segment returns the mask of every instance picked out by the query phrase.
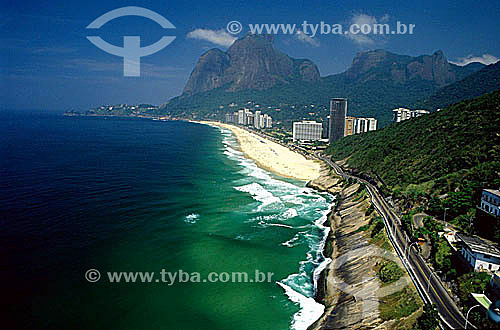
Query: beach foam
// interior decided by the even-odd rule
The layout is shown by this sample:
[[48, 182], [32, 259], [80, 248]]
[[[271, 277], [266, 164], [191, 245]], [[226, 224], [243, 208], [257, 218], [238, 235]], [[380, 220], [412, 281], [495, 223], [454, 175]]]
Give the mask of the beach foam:
[[285, 292], [289, 299], [300, 306], [300, 311], [295, 314], [292, 323], [292, 329], [297, 330], [307, 330], [308, 327], [318, 319], [320, 318], [324, 311], [325, 307], [317, 302], [311, 297], [307, 297], [298, 292], [294, 290], [289, 286], [281, 282], [276, 283], [283, 288]]
[[285, 228], [291, 232], [290, 239], [279, 244], [291, 248], [307, 246], [308, 251], [304, 259], [298, 263], [298, 271], [277, 283], [284, 289], [289, 299], [300, 306], [300, 310], [293, 315], [292, 329], [306, 329], [322, 315], [324, 306], [313, 300], [319, 275], [331, 260], [323, 257], [323, 250], [329, 228], [323, 226], [328, 212], [331, 196], [325, 193], [320, 193], [312, 189], [276, 178], [266, 170], [259, 167], [254, 160], [245, 157], [250, 155], [239, 152], [241, 140], [237, 140], [228, 129], [219, 126], [222, 136], [222, 150], [227, 157], [236, 162], [241, 168], [238, 173], [245, 175], [245, 179], [238, 179], [234, 181], [233, 189], [249, 194], [259, 205], [253, 204], [250, 213], [255, 213], [255, 216], [249, 218], [246, 222], [255, 222], [258, 228]]
[[198, 215], [200, 214], [193, 213], [186, 216], [185, 217], [184, 221], [187, 223], [192, 224], [196, 223], [200, 216]]

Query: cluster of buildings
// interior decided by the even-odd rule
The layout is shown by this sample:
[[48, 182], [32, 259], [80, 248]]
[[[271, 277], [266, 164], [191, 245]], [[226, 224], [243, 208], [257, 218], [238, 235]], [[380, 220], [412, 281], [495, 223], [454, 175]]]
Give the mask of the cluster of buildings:
[[429, 114], [430, 112], [426, 110], [412, 110], [405, 108], [398, 108], [393, 110], [393, 122], [399, 122], [413, 118], [418, 117], [422, 115]]
[[233, 113], [226, 113], [226, 123], [230, 123], [247, 126], [252, 126], [258, 129], [268, 128], [272, 128], [272, 117], [267, 114], [262, 114], [261, 110], [256, 110], [254, 114], [248, 109], [241, 109]]
[[358, 118], [350, 116], [347, 116], [347, 99], [343, 98], [333, 98], [330, 103], [330, 112], [328, 124], [325, 131], [322, 124], [322, 123], [311, 121], [293, 122], [293, 141], [317, 141], [323, 138], [328, 139], [328, 142], [333, 142], [345, 136], [362, 133], [370, 131], [375, 131], [377, 128], [377, 120], [374, 118]]
[[347, 116], [345, 120], [345, 129], [344, 136], [352, 135], [370, 131], [375, 131], [377, 128], [377, 120], [374, 118], [359, 118]]
[[[500, 248], [498, 244], [476, 236], [473, 237], [462, 234], [456, 234], [451, 232], [444, 237], [451, 243], [459, 243], [460, 247], [460, 254], [469, 265], [473, 271], [489, 271], [491, 272], [500, 271]], [[478, 208], [483, 211], [496, 218], [500, 217], [500, 190], [490, 189], [483, 189], [482, 193], [481, 202]]]

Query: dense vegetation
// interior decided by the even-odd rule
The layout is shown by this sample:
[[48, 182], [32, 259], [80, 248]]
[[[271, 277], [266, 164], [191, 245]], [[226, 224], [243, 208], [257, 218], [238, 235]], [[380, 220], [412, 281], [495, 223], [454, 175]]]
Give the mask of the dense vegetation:
[[416, 323], [413, 328], [415, 330], [432, 330], [437, 329], [437, 328], [439, 324], [439, 315], [434, 305], [429, 304], [425, 304], [427, 305], [424, 305], [424, 310], [421, 316], [418, 318]]
[[428, 208], [427, 212], [443, 217], [444, 208], [448, 208], [447, 220], [459, 222], [466, 226], [474, 214], [474, 207], [478, 204], [482, 188], [500, 188], [500, 90], [478, 98], [453, 105], [441, 111], [392, 125], [377, 131], [344, 138], [331, 145], [327, 151], [335, 160], [348, 159], [348, 165], [352, 170], [365, 173], [379, 181], [383, 189], [397, 198], [421, 203], [425, 201]]
[[490, 93], [500, 88], [500, 61], [495, 64], [489, 65], [459, 81], [446, 86], [440, 89], [426, 100], [416, 104], [417, 107], [427, 109], [432, 109], [441, 108], [460, 101], [477, 97], [486, 93]]
[[[324, 118], [328, 115], [329, 103], [332, 97], [345, 97], [349, 99], [349, 115], [364, 117], [376, 117], [379, 121], [379, 126], [383, 126], [389, 123], [392, 117], [392, 109], [403, 106], [407, 107], [429, 97], [441, 87], [436, 81], [424, 79], [418, 76], [395, 77], [395, 69], [399, 72], [406, 72], [406, 66], [412, 62], [423, 64], [428, 56], [415, 57], [393, 54], [387, 52], [385, 61], [376, 61], [376, 65], [367, 60], [366, 66], [371, 66], [368, 70], [364, 70], [364, 64], [353, 65], [348, 71], [324, 77], [315, 82], [307, 82], [297, 79], [278, 84], [266, 90], [248, 89], [232, 91], [228, 85], [190, 96], [184, 95], [169, 100], [163, 107], [167, 113], [177, 116], [186, 117], [199, 116], [204, 117], [209, 116], [213, 119], [223, 119], [226, 112], [237, 110], [226, 106], [231, 103], [236, 103], [240, 107], [251, 101], [260, 104], [268, 114], [272, 115], [276, 120], [284, 122], [290, 126], [291, 120]], [[480, 69], [484, 65], [476, 63], [461, 67], [450, 64], [449, 67], [456, 79], [460, 80]], [[274, 111], [277, 107], [281, 111]], [[315, 107], [311, 108], [312, 103]]]
[[500, 90], [479, 98], [451, 106], [442, 111], [392, 125], [378, 131], [346, 137], [331, 145], [327, 151], [337, 160], [348, 158], [349, 166], [363, 172], [380, 177], [387, 186], [394, 190], [402, 190], [417, 194], [421, 190], [436, 190], [440, 192], [460, 191], [467, 187], [472, 188], [487, 184], [495, 186], [499, 185], [500, 157]]
[[[203, 116], [212, 114], [217, 118], [222, 119], [225, 113], [236, 110], [227, 107], [228, 104], [233, 102], [241, 106], [250, 100], [259, 104], [265, 108], [270, 105], [272, 108], [265, 111], [276, 119], [284, 122], [305, 118], [316, 119], [308, 114], [313, 111], [325, 119], [328, 114], [329, 104], [331, 97], [345, 97], [349, 99], [349, 115], [358, 116], [375, 117], [383, 124], [389, 123], [392, 117], [392, 109], [405, 105], [412, 104], [430, 95], [439, 88], [433, 83], [422, 80], [414, 80], [403, 84], [388, 80], [382, 80], [353, 82], [340, 75], [324, 77], [318, 83], [298, 82], [293, 82], [289, 84], [280, 84], [266, 90], [247, 90], [232, 92], [226, 91], [224, 87], [187, 97], [179, 97], [172, 99], [164, 106], [167, 112], [180, 116], [189, 116], [193, 113]], [[309, 104], [314, 104], [316, 108], [310, 109]], [[219, 105], [227, 105], [222, 110]], [[280, 108], [278, 113], [274, 108]]]

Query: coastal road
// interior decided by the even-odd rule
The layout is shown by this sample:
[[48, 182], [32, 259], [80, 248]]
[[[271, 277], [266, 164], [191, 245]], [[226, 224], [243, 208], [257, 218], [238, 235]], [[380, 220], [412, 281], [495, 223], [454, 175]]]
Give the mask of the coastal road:
[[[319, 153], [315, 155], [333, 168], [336, 174], [344, 178], [351, 178], [356, 180], [365, 184], [371, 198], [372, 203], [379, 213], [383, 217], [389, 238], [395, 249], [409, 273], [420, 295], [425, 302], [434, 304], [443, 322], [451, 329], [465, 329], [465, 318], [438, 277], [427, 265], [415, 247], [416, 243], [412, 242], [401, 228], [399, 219], [391, 209], [376, 187], [367, 181], [363, 179], [344, 173], [343, 169], [328, 158]], [[468, 328], [475, 328], [469, 322]]]

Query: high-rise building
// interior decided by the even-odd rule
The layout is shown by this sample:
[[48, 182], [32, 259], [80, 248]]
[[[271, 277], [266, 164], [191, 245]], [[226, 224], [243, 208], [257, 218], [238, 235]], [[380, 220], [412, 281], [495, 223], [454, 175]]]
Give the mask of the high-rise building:
[[293, 122], [293, 140], [295, 141], [299, 140], [306, 141], [316, 141], [321, 139], [322, 133], [322, 124], [314, 121], [304, 121], [300, 122]]
[[246, 120], [245, 111], [243, 109], [239, 109], [241, 110], [238, 110], [238, 122], [236, 122], [240, 125], [244, 125], [246, 124]]
[[323, 133], [322, 137], [326, 139], [328, 139], [329, 135], [329, 124], [330, 116], [328, 115], [324, 121], [323, 119]]
[[350, 117], [346, 117], [345, 130], [345, 136], [362, 133], [371, 131], [375, 131], [377, 128], [377, 120], [374, 118], [362, 118]]
[[333, 98], [330, 103], [330, 111], [329, 134], [329, 141], [330, 143], [338, 140], [344, 136], [345, 126], [345, 120], [347, 112], [347, 99], [343, 98]]
[[266, 128], [272, 128], [272, 117], [268, 115], [267, 119], [266, 120]]
[[367, 118], [368, 122], [368, 131], [373, 131], [377, 130], [377, 125], [378, 121], [374, 118]]
[[250, 112], [246, 114], [246, 124], [252, 126], [254, 125], [254, 114]]
[[344, 136], [354, 135], [354, 127], [356, 119], [355, 117], [347, 116], [345, 120], [345, 129]]
[[262, 111], [258, 110], [256, 112], [255, 110], [254, 123], [254, 127], [257, 129], [261, 128], [260, 123], [261, 112]]

